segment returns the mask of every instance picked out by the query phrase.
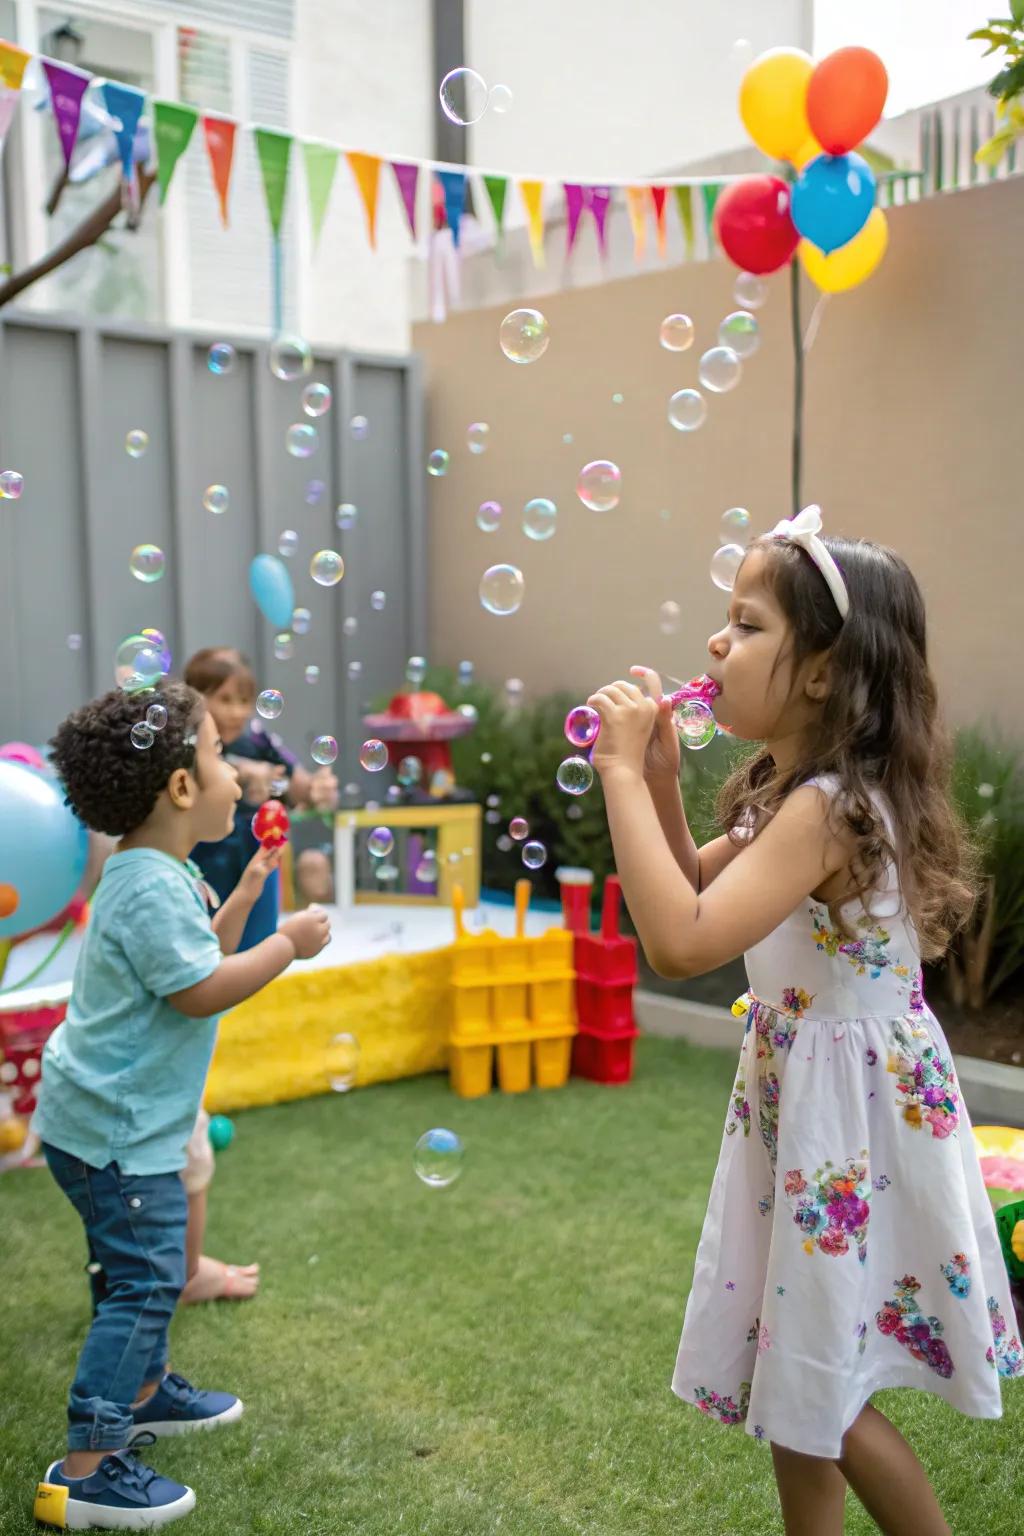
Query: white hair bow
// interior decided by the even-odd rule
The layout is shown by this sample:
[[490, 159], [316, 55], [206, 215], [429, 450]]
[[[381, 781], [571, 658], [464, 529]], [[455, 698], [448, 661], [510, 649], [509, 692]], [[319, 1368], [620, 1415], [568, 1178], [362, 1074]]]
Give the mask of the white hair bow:
[[823, 527], [820, 506], [812, 504], [806, 507], [794, 518], [781, 520], [771, 532], [771, 536], [784, 539], [802, 548], [820, 571], [829, 588], [841, 617], [845, 620], [849, 611], [849, 596], [844, 579], [836, 563], [819, 536]]

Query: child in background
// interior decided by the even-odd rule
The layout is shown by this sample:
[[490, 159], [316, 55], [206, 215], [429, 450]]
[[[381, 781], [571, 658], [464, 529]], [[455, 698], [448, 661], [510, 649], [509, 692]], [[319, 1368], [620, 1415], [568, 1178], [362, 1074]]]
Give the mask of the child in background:
[[[54, 764], [74, 810], [89, 828], [120, 838], [96, 889], [66, 1018], [46, 1043], [37, 1111], [32, 1122], [53, 1175], [83, 1220], [88, 1245], [93, 1318], [71, 1388], [68, 1412], [68, 1455], [50, 1466], [38, 1488], [34, 1515], [45, 1523], [72, 1528], [141, 1529], [179, 1518], [195, 1505], [193, 1489], [160, 1476], [129, 1449], [141, 1439], [228, 1424], [242, 1415], [242, 1402], [230, 1393], [201, 1391], [168, 1369], [168, 1326], [185, 1279], [186, 1194], [180, 1174], [213, 1049], [218, 1014], [252, 995], [296, 959], [315, 956], [330, 938], [325, 913], [314, 909], [296, 915], [245, 955], [235, 953], [246, 919], [277, 857], [261, 850], [212, 926], [188, 850], [230, 833], [240, 792], [236, 773], [226, 761], [212, 716], [197, 692], [171, 683], [155, 695], [113, 691], [70, 715], [52, 742]], [[159, 703], [167, 718], [145, 749], [133, 744], [131, 733]]]
[[633, 920], [651, 965], [663, 976], [699, 976], [744, 953], [749, 983], [746, 1032], [685, 1315], [672, 1389], [708, 1416], [770, 1442], [787, 1536], [840, 1536], [848, 1485], [887, 1536], [949, 1536], [935, 1496], [909, 1443], [870, 1400], [883, 1387], [930, 1390], [973, 1418], [1000, 1417], [1000, 1380], [1024, 1376], [1005, 1267], [950, 1049], [922, 991], [920, 959], [939, 957], [973, 908], [973, 860], [949, 802], [947, 748], [936, 719], [936, 690], [927, 665], [924, 604], [913, 574], [895, 553], [868, 541], [822, 540], [819, 509], [809, 508], [751, 544], [735, 581], [725, 627], [709, 639], [710, 674], [722, 688], [713, 708], [738, 737], [763, 744], [737, 767], [721, 792], [718, 814], [727, 834], [697, 849], [680, 803], [678, 738], [657, 675], [636, 667], [649, 696], [629, 681], [610, 684], [589, 700], [603, 721], [592, 759], [601, 774], [617, 866]]

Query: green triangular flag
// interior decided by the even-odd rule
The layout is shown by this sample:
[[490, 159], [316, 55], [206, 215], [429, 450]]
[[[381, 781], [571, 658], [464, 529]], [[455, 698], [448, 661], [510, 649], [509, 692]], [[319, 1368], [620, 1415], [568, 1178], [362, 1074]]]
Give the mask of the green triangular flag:
[[694, 252], [694, 228], [693, 209], [691, 196], [692, 188], [686, 185], [674, 187], [684, 239], [686, 259], [692, 259]]
[[313, 142], [303, 141], [302, 147], [304, 160], [314, 246], [318, 243], [329, 199], [340, 151], [331, 145]]
[[157, 160], [157, 171], [159, 190], [159, 199], [162, 204], [178, 161], [187, 148], [198, 117], [197, 109], [180, 103], [163, 101], [153, 101], [154, 135]]
[[717, 248], [715, 239], [713, 218], [715, 206], [723, 188], [723, 184], [704, 184], [702, 188], [707, 230], [709, 254], [713, 254]]
[[508, 178], [500, 176], [485, 175], [483, 179], [488, 198], [492, 208], [497, 227], [499, 244], [502, 236], [504, 212]]
[[275, 239], [279, 237], [285, 197], [292, 135], [274, 130], [257, 127], [254, 132], [262, 176], [268, 214]]

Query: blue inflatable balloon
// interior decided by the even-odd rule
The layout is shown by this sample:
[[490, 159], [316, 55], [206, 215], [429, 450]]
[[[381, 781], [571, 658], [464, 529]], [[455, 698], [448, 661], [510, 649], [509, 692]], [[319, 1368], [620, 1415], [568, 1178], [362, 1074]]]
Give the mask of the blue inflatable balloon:
[[250, 589], [253, 597], [264, 616], [279, 630], [290, 630], [295, 600], [291, 577], [283, 562], [279, 558], [261, 553], [253, 559], [250, 569]]
[[17, 909], [0, 923], [0, 939], [13, 938], [36, 929], [58, 915], [72, 900], [83, 878], [88, 850], [88, 832], [64, 803], [62, 788], [54, 779], [18, 763], [0, 759], [0, 881], [14, 887], [19, 897]]
[[820, 155], [805, 166], [793, 188], [791, 210], [793, 222], [801, 235], [828, 255], [845, 245], [856, 236], [867, 222], [875, 202], [876, 183], [874, 174], [863, 157], [854, 152], [838, 156]]

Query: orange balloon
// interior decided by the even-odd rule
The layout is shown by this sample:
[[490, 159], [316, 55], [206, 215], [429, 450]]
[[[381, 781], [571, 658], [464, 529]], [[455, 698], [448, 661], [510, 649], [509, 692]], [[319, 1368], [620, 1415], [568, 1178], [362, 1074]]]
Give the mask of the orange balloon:
[[20, 897], [16, 888], [8, 883], [0, 883], [0, 919], [4, 919], [12, 915], [19, 905]]
[[870, 49], [855, 46], [842, 48], [829, 55], [817, 65], [809, 81], [806, 104], [808, 120], [812, 131], [826, 152], [832, 155], [844, 154], [856, 148], [872, 130], [880, 119], [887, 98], [888, 76], [882, 60]]

